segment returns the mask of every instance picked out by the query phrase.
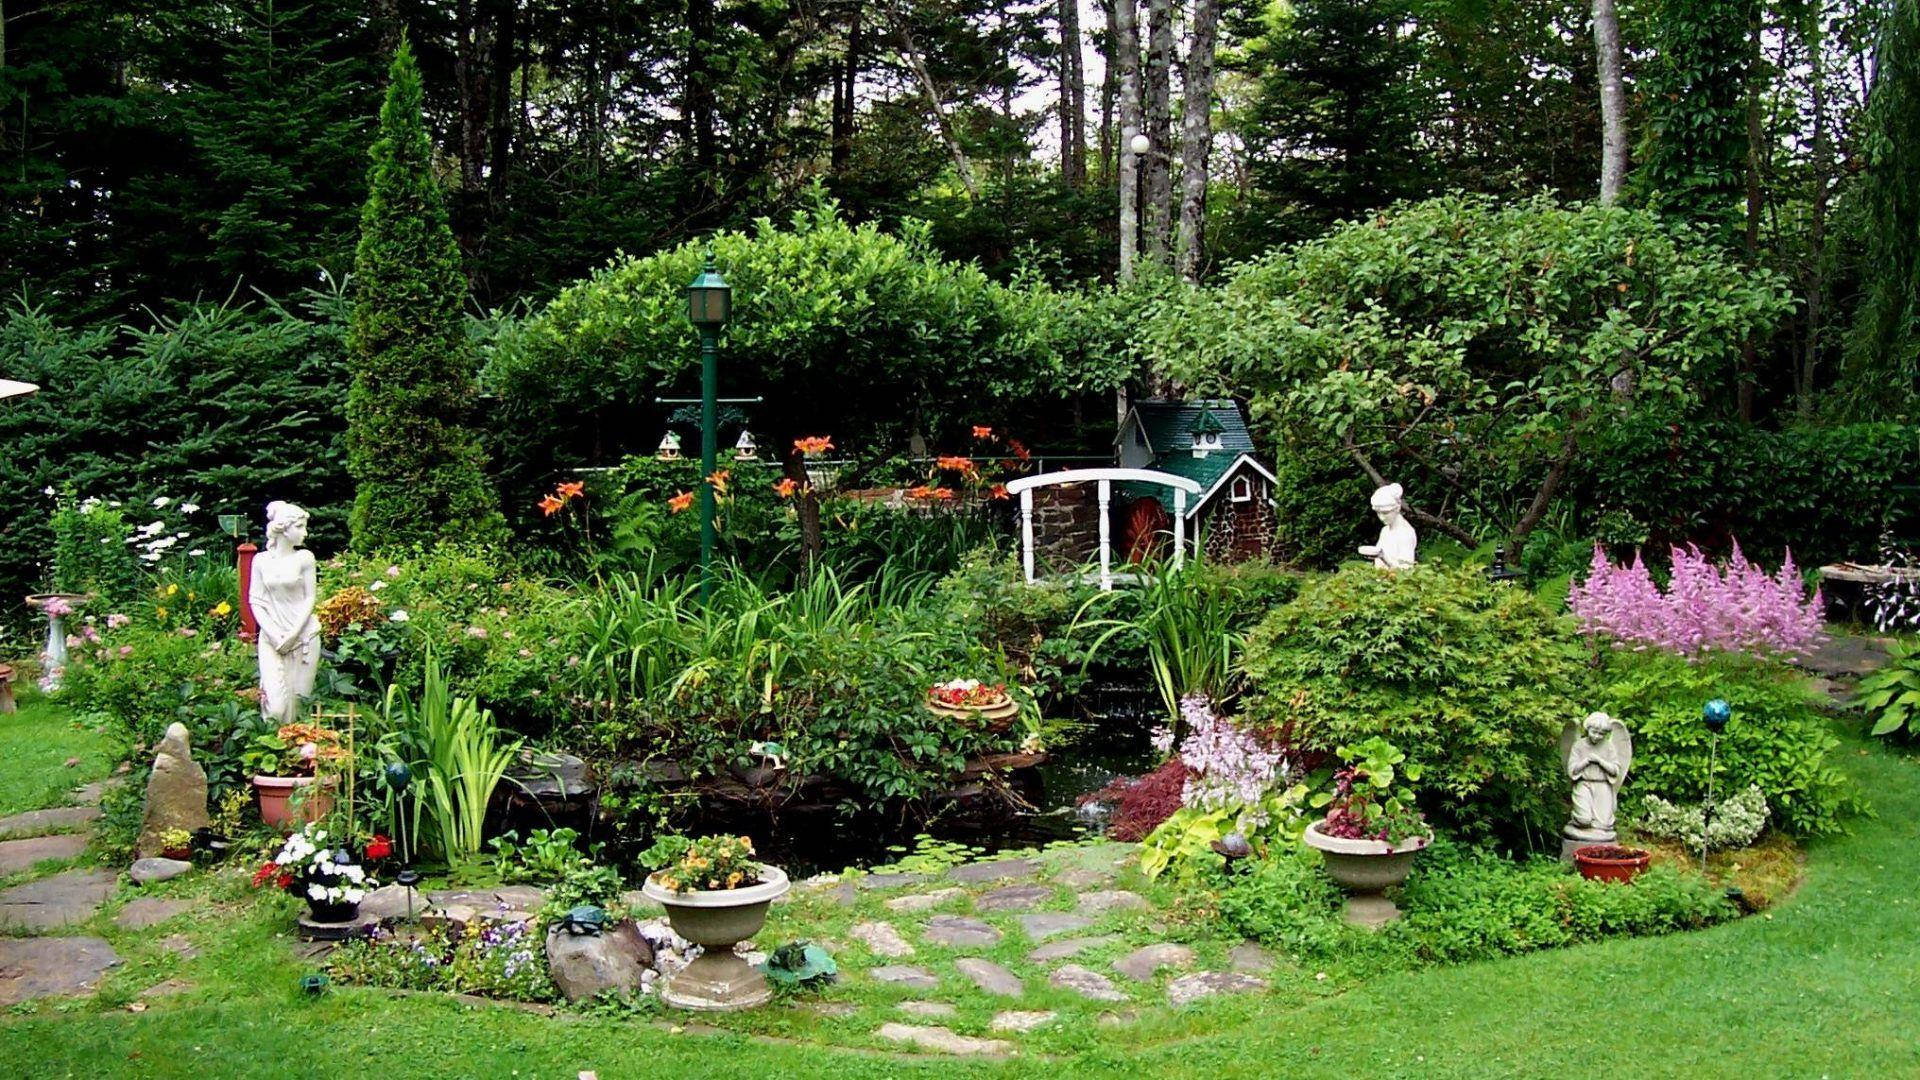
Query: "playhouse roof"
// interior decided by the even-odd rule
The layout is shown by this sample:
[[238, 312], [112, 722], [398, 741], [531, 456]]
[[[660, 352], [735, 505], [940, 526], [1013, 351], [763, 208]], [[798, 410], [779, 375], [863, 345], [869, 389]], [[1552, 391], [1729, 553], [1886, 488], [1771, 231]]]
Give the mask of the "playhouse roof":
[[[1215, 492], [1222, 481], [1245, 461], [1271, 480], [1273, 476], [1253, 458], [1254, 443], [1237, 403], [1229, 399], [1171, 401], [1154, 399], [1136, 403], [1121, 426], [1117, 439], [1131, 438], [1130, 427], [1138, 424], [1154, 457], [1150, 468], [1191, 479], [1202, 485], [1202, 494], [1187, 505], [1189, 516], [1199, 510]], [[1174, 510], [1172, 490], [1158, 485], [1126, 483], [1120, 489], [1131, 497], [1150, 494], [1158, 497], [1170, 514]], [[1194, 432], [1220, 435], [1220, 448], [1197, 458], [1191, 450]]]

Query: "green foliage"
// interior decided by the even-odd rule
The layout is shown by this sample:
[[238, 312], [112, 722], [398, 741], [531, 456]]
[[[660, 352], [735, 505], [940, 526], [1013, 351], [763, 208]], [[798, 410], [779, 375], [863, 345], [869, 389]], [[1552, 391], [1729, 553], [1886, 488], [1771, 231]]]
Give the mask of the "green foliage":
[[1292, 845], [1255, 862], [1249, 872], [1233, 877], [1219, 895], [1219, 916], [1236, 931], [1304, 959], [1334, 955], [1348, 932], [1338, 918], [1343, 895], [1326, 873], [1319, 853], [1302, 845]]
[[[1433, 836], [1433, 831], [1415, 807], [1412, 787], [1424, 774], [1423, 766], [1408, 761], [1406, 753], [1378, 734], [1357, 745], [1337, 747], [1335, 753], [1347, 766], [1336, 772], [1334, 790], [1315, 794], [1310, 804], [1316, 808], [1328, 808], [1322, 831], [1336, 837], [1377, 839], [1397, 848], [1412, 838]], [[1405, 783], [1396, 788], [1396, 778], [1404, 778]]]
[[465, 425], [472, 404], [474, 359], [460, 315], [466, 288], [459, 255], [433, 171], [433, 151], [424, 120], [420, 76], [404, 40], [392, 65], [379, 138], [374, 145], [354, 275], [355, 300], [349, 341], [353, 382], [346, 401], [348, 466], [357, 486], [351, 519], [354, 547], [363, 551], [442, 539], [482, 544], [504, 537], [504, 521], [483, 474], [484, 456], [477, 438]]
[[1330, 752], [1380, 735], [1418, 759], [1425, 769], [1422, 797], [1427, 808], [1476, 836], [1497, 832], [1517, 841], [1526, 830], [1551, 831], [1564, 816], [1564, 784], [1554, 751], [1562, 725], [1585, 710], [1576, 693], [1585, 651], [1571, 627], [1524, 590], [1490, 584], [1478, 568], [1422, 565], [1393, 573], [1355, 564], [1307, 584], [1295, 600], [1271, 613], [1251, 635], [1245, 662], [1250, 686], [1245, 709], [1254, 722], [1287, 733], [1303, 749]]
[[1647, 118], [1631, 185], [1645, 203], [1665, 213], [1704, 225], [1709, 235], [1724, 243], [1732, 239], [1738, 196], [1745, 186], [1748, 152], [1746, 113], [1753, 48], [1749, 43], [1749, 21], [1758, 18], [1758, 0], [1655, 0], [1639, 23], [1652, 57], [1636, 70], [1636, 84], [1647, 104]]
[[1263, 857], [1295, 848], [1308, 823], [1304, 811], [1308, 790], [1305, 783], [1271, 791], [1256, 804], [1207, 808], [1186, 805], [1176, 810], [1140, 842], [1141, 869], [1151, 879], [1172, 870], [1176, 877], [1190, 878], [1218, 865], [1222, 857], [1212, 846], [1234, 833], [1243, 837], [1256, 855]]
[[325, 968], [341, 985], [361, 985], [479, 995], [513, 1001], [546, 1002], [558, 996], [545, 963], [543, 941], [544, 923], [540, 920], [495, 925], [481, 918], [467, 922], [443, 921], [417, 939], [403, 939], [389, 931], [353, 938], [328, 956]]
[[1758, 786], [1781, 829], [1801, 837], [1839, 832], [1845, 816], [1866, 811], [1866, 804], [1834, 760], [1840, 742], [1815, 708], [1804, 681], [1790, 671], [1735, 657], [1716, 656], [1692, 663], [1664, 653], [1611, 653], [1593, 705], [1625, 720], [1633, 734], [1635, 757], [1629, 786], [1679, 803], [1698, 803], [1707, 796], [1710, 735], [1699, 714], [1704, 702], [1721, 697], [1732, 705], [1734, 718], [1718, 741], [1714, 788], [1723, 795]]
[[563, 913], [582, 903], [605, 908], [620, 900], [624, 880], [617, 869], [598, 862], [601, 845], [595, 843], [586, 854], [578, 848], [578, 832], [570, 828], [532, 829], [523, 844], [513, 831], [487, 840], [494, 852], [495, 868], [504, 881], [542, 883], [548, 899], [543, 909], [548, 914]]
[[1277, 482], [1273, 489], [1276, 531], [1274, 548], [1281, 558], [1305, 568], [1329, 569], [1352, 557], [1359, 546], [1374, 541], [1367, 528], [1372, 519], [1355, 510], [1366, 507], [1372, 488], [1367, 478], [1354, 468], [1351, 458], [1322, 442], [1285, 438], [1275, 441], [1272, 462]]
[[52, 591], [73, 594], [95, 594], [97, 609], [131, 597], [138, 586], [138, 566], [130, 546], [130, 529], [120, 508], [95, 499], [78, 504], [70, 493], [59, 497], [52, 519]]
[[429, 841], [452, 863], [480, 854], [488, 804], [523, 741], [508, 739], [495, 723], [491, 711], [480, 707], [473, 698], [456, 697], [448, 686], [438, 661], [428, 652], [423, 684], [417, 697], [406, 694], [399, 686], [390, 687], [383, 704], [376, 752], [383, 758], [402, 761], [411, 769], [415, 782], [408, 795], [426, 808], [433, 827]]
[[1711, 822], [1706, 818], [1707, 805], [1676, 805], [1656, 795], [1647, 795], [1640, 800], [1640, 811], [1634, 826], [1638, 833], [1648, 836], [1676, 840], [1692, 851], [1698, 851], [1704, 839], [1710, 849], [1744, 848], [1752, 844], [1766, 827], [1770, 812], [1764, 794], [1756, 784], [1732, 796], [1715, 798]]
[[1920, 734], [1920, 646], [1897, 642], [1890, 646], [1888, 662], [1859, 681], [1854, 700], [1855, 704], [1866, 712], [1872, 724], [1871, 733], [1876, 736], [1901, 735], [1910, 739]]
[[[1076, 622], [1072, 633], [1097, 633], [1090, 652], [1099, 656], [1107, 642], [1123, 634], [1145, 638], [1148, 667], [1171, 723], [1178, 724], [1180, 699], [1198, 693], [1222, 705], [1238, 695], [1239, 682], [1238, 656], [1244, 647], [1243, 627], [1254, 613], [1236, 577], [1209, 571], [1200, 559], [1193, 559], [1176, 568], [1172, 565], [1144, 566], [1135, 571], [1146, 576], [1132, 600], [1128, 618]], [[1082, 603], [1083, 612], [1101, 601], [1096, 596]]]
[[1920, 1], [1896, 0], [1888, 5], [1875, 53], [1875, 76], [1869, 96], [1862, 140], [1867, 173], [1859, 195], [1866, 216], [1866, 248], [1861, 265], [1865, 288], [1848, 343], [1847, 368], [1843, 387], [1849, 408], [1859, 415], [1912, 417], [1916, 400], [1920, 400]]

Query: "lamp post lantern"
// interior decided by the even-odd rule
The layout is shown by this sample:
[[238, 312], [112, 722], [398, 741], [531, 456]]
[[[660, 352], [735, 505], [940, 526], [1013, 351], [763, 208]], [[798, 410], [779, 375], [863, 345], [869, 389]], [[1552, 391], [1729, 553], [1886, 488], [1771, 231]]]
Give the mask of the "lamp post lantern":
[[699, 501], [701, 520], [700, 591], [703, 602], [711, 596], [711, 564], [715, 538], [715, 491], [711, 479], [717, 468], [717, 335], [730, 316], [731, 287], [717, 271], [710, 247], [706, 255], [703, 270], [687, 287], [688, 317], [701, 335], [701, 451], [702, 473]]

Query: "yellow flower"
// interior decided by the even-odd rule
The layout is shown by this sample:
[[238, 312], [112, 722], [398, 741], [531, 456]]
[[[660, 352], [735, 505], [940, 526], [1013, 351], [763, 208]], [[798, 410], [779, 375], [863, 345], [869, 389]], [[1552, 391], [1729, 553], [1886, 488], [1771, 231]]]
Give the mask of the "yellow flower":
[[211, 614], [216, 617], [224, 617], [230, 614], [233, 610], [231, 606], [228, 602], [223, 600], [211, 610]]
[[171, 583], [166, 586], [166, 595], [170, 596], [175, 595], [180, 591], [178, 583]]
[[158, 619], [165, 620], [168, 616], [168, 610], [164, 607], [156, 607], [156, 615]]

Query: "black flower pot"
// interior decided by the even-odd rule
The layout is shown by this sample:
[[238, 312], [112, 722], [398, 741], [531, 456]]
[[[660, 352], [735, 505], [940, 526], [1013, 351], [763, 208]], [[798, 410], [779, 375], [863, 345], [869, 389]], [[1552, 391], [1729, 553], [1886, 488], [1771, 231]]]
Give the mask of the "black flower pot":
[[316, 922], [325, 923], [341, 923], [353, 920], [357, 914], [358, 904], [354, 903], [317, 901], [310, 898], [307, 900], [311, 919]]

